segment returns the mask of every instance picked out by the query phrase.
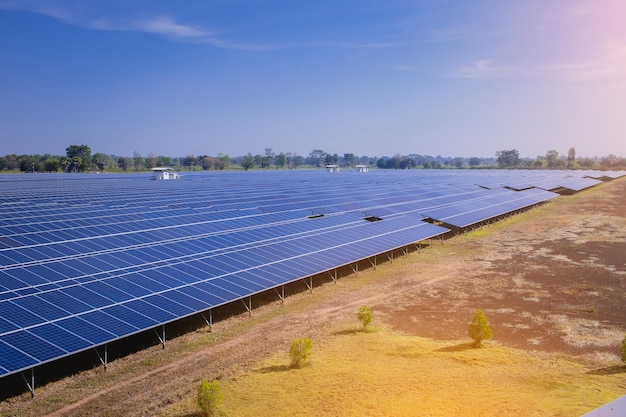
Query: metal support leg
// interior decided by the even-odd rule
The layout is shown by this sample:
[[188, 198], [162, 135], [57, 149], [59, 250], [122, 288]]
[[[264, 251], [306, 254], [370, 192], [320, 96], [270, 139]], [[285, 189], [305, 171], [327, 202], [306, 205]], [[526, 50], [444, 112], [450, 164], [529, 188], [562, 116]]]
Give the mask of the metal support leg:
[[275, 287], [274, 289], [278, 296], [281, 301], [281, 304], [284, 305], [285, 293], [285, 289], [283, 284], [281, 287], [281, 291], [279, 294], [279, 292]]
[[358, 262], [355, 262], [355, 266], [353, 268], [352, 265], [350, 265], [353, 272], [354, 272], [355, 276], [358, 276]]
[[212, 317], [212, 310], [209, 310], [209, 317], [208, 321], [206, 317], [203, 312], [201, 314], [206, 324], [208, 325], [209, 329], [209, 333], [213, 332], [212, 331], [212, 326], [213, 322]]
[[162, 325], [162, 335], [159, 335], [159, 334], [155, 328], [154, 331], [162, 345], [162, 349], [165, 349], [166, 340], [165, 333], [165, 325]]
[[374, 270], [376, 270], [377, 265], [376, 262], [376, 256], [374, 256], [372, 262], [371, 258], [368, 258], [369, 261]]
[[250, 317], [251, 315], [252, 309], [251, 300], [251, 296], [249, 296], [248, 299], [248, 303], [245, 302], [244, 299], [241, 300], [249, 314]]
[[104, 347], [104, 357], [101, 356], [97, 348], [98, 347], [94, 348], [95, 352], [104, 368], [105, 372], [106, 371], [108, 364], [108, 353], [107, 344], [105, 344]]
[[337, 284], [337, 269], [334, 269], [333, 273], [328, 272], [330, 273], [329, 274], [334, 283]]
[[27, 387], [27, 388], [31, 394], [31, 399], [35, 397], [35, 390], [34, 392], [35, 385], [34, 368], [31, 368], [31, 374], [30, 383], [28, 380], [25, 376], [23, 372], [20, 373]]
[[313, 289], [312, 276], [310, 276], [308, 281], [305, 279], [303, 280], [308, 288], [310, 293], [312, 293]]

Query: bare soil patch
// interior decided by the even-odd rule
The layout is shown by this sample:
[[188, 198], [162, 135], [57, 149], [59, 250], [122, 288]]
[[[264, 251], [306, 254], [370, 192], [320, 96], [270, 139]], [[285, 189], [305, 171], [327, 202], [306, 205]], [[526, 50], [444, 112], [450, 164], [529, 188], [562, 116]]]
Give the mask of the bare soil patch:
[[626, 308], [626, 211], [626, 185], [624, 179], [605, 184], [601, 187], [572, 196], [562, 197], [556, 202], [496, 225], [497, 230], [476, 236], [467, 235], [446, 250], [435, 250], [442, 259], [443, 268], [419, 273], [447, 276], [427, 287], [406, 286], [406, 293], [392, 303], [386, 302], [377, 307], [385, 311], [392, 327], [410, 334], [437, 339], [454, 340], [467, 336], [467, 323], [476, 308], [485, 309], [494, 331], [494, 339], [505, 345], [518, 348], [581, 355], [619, 354], [617, 341], [623, 338]]
[[100, 367], [38, 388], [34, 401], [27, 394], [0, 402], [0, 415], [142, 416], [159, 415], [176, 403], [192, 397], [201, 380], [207, 378], [236, 378], [279, 352], [285, 352], [294, 337], [309, 336], [322, 344], [347, 323], [357, 326], [356, 313], [359, 305], [369, 304], [379, 325], [403, 333], [437, 340], [468, 341], [467, 329], [475, 308], [484, 309], [491, 324], [495, 344], [524, 349], [541, 354], [564, 354], [583, 357], [591, 369], [605, 369], [616, 364], [620, 342], [626, 330], [623, 318], [626, 312], [626, 212], [626, 179], [619, 179], [572, 196], [561, 197], [555, 202], [475, 232], [440, 243], [434, 242], [432, 247], [340, 279], [337, 284], [329, 283], [289, 297], [283, 305], [276, 302], [254, 307], [253, 315], [241, 314], [216, 323], [211, 334], [203, 329], [172, 339], [165, 350], [157, 346], [112, 362], [105, 373]]

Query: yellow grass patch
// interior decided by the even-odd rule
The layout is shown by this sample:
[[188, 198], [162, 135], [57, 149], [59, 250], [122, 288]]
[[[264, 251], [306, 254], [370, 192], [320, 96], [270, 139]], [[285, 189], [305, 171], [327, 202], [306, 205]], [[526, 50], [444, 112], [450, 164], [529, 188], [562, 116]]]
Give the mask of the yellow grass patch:
[[[590, 375], [582, 364], [558, 356], [542, 357], [492, 344], [479, 349], [472, 348], [468, 341], [446, 343], [379, 330], [375, 332], [339, 331], [325, 341], [314, 341], [311, 364], [301, 369], [290, 369], [287, 353], [278, 354], [239, 376], [220, 380], [224, 395], [223, 416], [255, 416], [262, 417], [299, 416], [517, 416], [577, 416], [619, 397], [624, 389], [619, 386], [624, 374]], [[193, 399], [189, 398], [169, 409], [166, 415], [191, 415], [196, 408]]]

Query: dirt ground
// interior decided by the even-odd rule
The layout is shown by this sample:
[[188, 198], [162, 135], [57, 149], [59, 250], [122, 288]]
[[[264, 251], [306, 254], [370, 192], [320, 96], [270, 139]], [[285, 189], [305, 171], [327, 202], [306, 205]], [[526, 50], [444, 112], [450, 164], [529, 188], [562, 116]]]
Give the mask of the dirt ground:
[[477, 307], [484, 309], [494, 330], [494, 339], [507, 346], [523, 349], [566, 353], [570, 355], [608, 355], [616, 353], [615, 339], [623, 339], [626, 308], [626, 181], [622, 180], [603, 185], [601, 189], [589, 190], [578, 195], [561, 197], [561, 201], [503, 222], [496, 233], [478, 237], [462, 236], [458, 247], [446, 253], [441, 270], [431, 271], [438, 279], [426, 287], [406, 288], [406, 293], [390, 304], [388, 300], [376, 307], [386, 312], [388, 322], [394, 328], [410, 334], [436, 339], [455, 340], [467, 335], [467, 319]]
[[376, 323], [404, 333], [440, 340], [467, 340], [468, 323], [477, 307], [484, 309], [493, 331], [493, 343], [526, 350], [570, 355], [606, 364], [615, 363], [626, 328], [626, 177], [574, 195], [560, 197], [554, 202], [479, 230], [443, 242], [433, 241], [433, 246], [383, 264], [340, 278], [336, 285], [331, 282], [288, 297], [282, 306], [278, 301], [256, 306], [251, 317], [242, 314], [216, 323], [211, 334], [202, 329], [173, 339], [164, 352], [157, 346], [114, 361], [106, 372], [98, 368], [39, 387], [34, 401], [27, 394], [0, 402], [0, 415], [145, 416], [159, 415], [170, 405], [193, 394], [199, 382], [206, 377], [232, 377], [278, 351], [285, 351], [293, 338], [305, 335], [321, 342], [336, 329], [338, 323], [355, 322], [355, 313], [359, 305], [368, 304], [374, 313]]

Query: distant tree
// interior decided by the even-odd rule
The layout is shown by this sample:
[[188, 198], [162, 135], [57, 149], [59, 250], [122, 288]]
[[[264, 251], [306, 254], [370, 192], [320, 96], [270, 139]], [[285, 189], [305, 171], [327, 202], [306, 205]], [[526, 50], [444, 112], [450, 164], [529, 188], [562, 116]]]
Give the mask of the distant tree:
[[168, 156], [158, 156], [156, 162], [156, 166], [159, 167], [168, 167], [172, 165], [172, 158]]
[[339, 159], [339, 158], [338, 154], [334, 153], [336, 154], [326, 154], [325, 157], [325, 162], [327, 165], [331, 164], [335, 165], [338, 163]]
[[149, 169], [155, 168], [157, 165], [157, 156], [153, 153], [151, 152], [146, 159], [146, 167]]
[[496, 152], [496, 159], [500, 168], [508, 168], [513, 167], [519, 165], [520, 158], [519, 157], [519, 152], [515, 149], [511, 150], [504, 150]]
[[182, 165], [186, 167], [190, 170], [191, 170], [195, 169], [196, 163], [197, 165], [198, 160], [195, 155], [188, 154], [184, 159], [183, 157]]
[[579, 158], [578, 160], [577, 158], [577, 163], [580, 167], [584, 168], [589, 169], [593, 168], [596, 164], [596, 161], [592, 158]]
[[463, 159], [462, 157], [458, 157], [454, 158], [454, 164], [456, 168], [462, 168], [464, 164]]
[[355, 155], [352, 153], [344, 153], [343, 157], [344, 161], [344, 164], [349, 167], [354, 167], [355, 163]]
[[369, 307], [365, 305], [364, 305], [360, 307], [359, 308], [357, 316], [358, 320], [362, 323], [364, 329], [367, 329], [367, 327], [373, 320], [373, 315]]
[[72, 166], [69, 168], [73, 171], [79, 172], [83, 172], [90, 169], [92, 158], [91, 150], [89, 146], [85, 145], [71, 145], [66, 148], [66, 155], [68, 159], [72, 160]]
[[416, 162], [414, 159], [407, 157], [401, 157], [399, 163], [399, 168], [402, 169], [411, 169], [416, 167]]
[[481, 158], [477, 157], [471, 157], [469, 160], [469, 165], [471, 168], [475, 168], [481, 165]]
[[270, 169], [272, 164], [273, 164], [275, 156], [275, 154], [272, 148], [265, 148], [264, 164], [263, 162], [263, 164], [265, 168]]
[[490, 326], [486, 317], [482, 309], [476, 310], [476, 312], [469, 326], [468, 332], [470, 337], [475, 341], [475, 346], [480, 347], [483, 340], [491, 339], [492, 333]]
[[282, 169], [283, 168], [286, 166], [287, 158], [285, 154], [285, 153], [282, 152], [275, 156], [275, 164], [277, 167]]
[[223, 396], [219, 382], [216, 380], [211, 381], [203, 380], [197, 392], [197, 403], [205, 416], [212, 416], [216, 415], [223, 401]]
[[133, 166], [135, 171], [139, 171], [142, 169], [143, 165], [143, 159], [141, 155], [138, 151], [135, 151], [133, 154]]
[[98, 152], [93, 155], [92, 160], [92, 164], [93, 168], [100, 171], [104, 171], [107, 165], [109, 158], [107, 155]]
[[19, 160], [19, 165], [20, 171], [25, 172], [30, 172], [32, 173], [37, 172], [41, 172], [43, 168], [38, 156], [34, 155], [22, 155], [18, 158]]
[[554, 168], [559, 166], [559, 155], [558, 151], [554, 150], [548, 150], [546, 154], [547, 167], [550, 168]]
[[60, 168], [60, 162], [58, 158], [50, 158], [43, 162], [43, 170], [46, 172], [58, 172]]
[[248, 153], [242, 160], [241, 164], [242, 168], [246, 171], [253, 167], [255, 165], [254, 156], [250, 153]]
[[218, 163], [216, 168], [221, 169], [219, 170], [229, 169], [230, 167], [231, 162], [231, 158], [226, 154], [219, 153], [217, 157]]
[[208, 170], [212, 168], [214, 164], [214, 158], [213, 158], [209, 156], [202, 156], [204, 157], [200, 158], [200, 164], [203, 170]]
[[127, 172], [131, 164], [131, 159], [128, 157], [119, 157], [118, 160], [118, 164], [119, 168], [123, 170], [125, 172]]
[[316, 149], [318, 150], [314, 150], [309, 153], [309, 157], [312, 162], [312, 164], [316, 166], [317, 167], [321, 167], [322, 162], [324, 161], [327, 153], [322, 150]]
[[312, 342], [309, 338], [305, 337], [304, 338], [294, 339], [291, 344], [289, 351], [289, 355], [291, 360], [291, 366], [295, 368], [300, 368], [307, 362], [310, 357], [312, 348]]
[[621, 344], [621, 359], [625, 364], [626, 362], [626, 336], [625, 336]]
[[571, 168], [575, 168], [576, 164], [576, 151], [574, 147], [572, 147], [568, 150], [567, 161], [567, 167], [571, 169]]
[[0, 159], [0, 169], [13, 170], [17, 169], [19, 165], [16, 155], [12, 154], [8, 154], [1, 158]]

